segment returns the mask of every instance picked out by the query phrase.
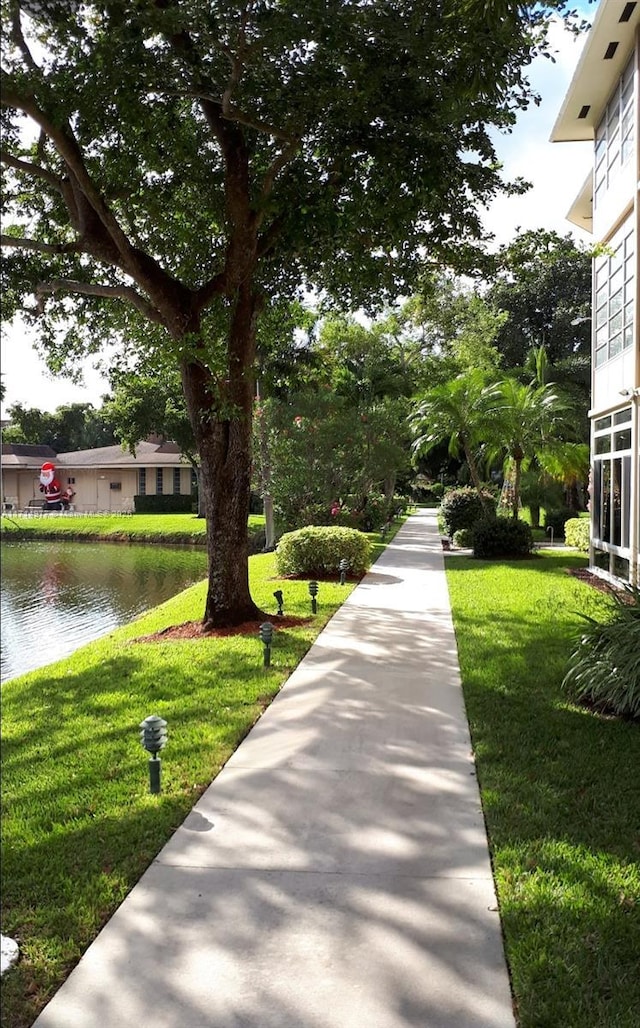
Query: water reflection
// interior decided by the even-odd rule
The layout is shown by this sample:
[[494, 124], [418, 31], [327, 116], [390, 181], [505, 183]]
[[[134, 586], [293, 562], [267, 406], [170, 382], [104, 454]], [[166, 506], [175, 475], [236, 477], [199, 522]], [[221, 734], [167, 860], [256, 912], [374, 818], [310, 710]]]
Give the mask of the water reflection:
[[123, 624], [207, 575], [207, 559], [204, 550], [190, 548], [45, 541], [2, 542], [2, 582], [0, 600], [1, 630], [1, 676], [3, 681], [66, 656], [82, 645]]

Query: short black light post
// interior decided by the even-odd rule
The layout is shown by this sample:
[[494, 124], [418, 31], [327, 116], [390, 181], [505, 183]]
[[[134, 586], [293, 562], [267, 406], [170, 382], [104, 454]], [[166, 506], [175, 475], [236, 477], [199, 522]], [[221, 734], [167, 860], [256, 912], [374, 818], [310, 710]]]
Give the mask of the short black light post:
[[167, 721], [153, 714], [140, 723], [140, 737], [143, 748], [152, 755], [149, 760], [150, 792], [155, 795], [161, 791], [161, 761], [157, 754], [165, 747], [167, 740]]
[[275, 590], [273, 595], [278, 605], [277, 615], [282, 617], [283, 613], [283, 594], [282, 590]]
[[309, 582], [308, 589], [311, 597], [312, 613], [317, 613], [317, 603], [316, 598], [318, 593], [319, 587], [317, 581], [314, 580]]
[[266, 622], [261, 624], [259, 630], [259, 635], [264, 647], [264, 667], [269, 667], [271, 658], [271, 645], [273, 637], [273, 624]]
[[340, 585], [345, 585], [346, 579], [346, 575], [349, 567], [349, 563], [346, 558], [342, 558], [339, 562], [340, 580]]

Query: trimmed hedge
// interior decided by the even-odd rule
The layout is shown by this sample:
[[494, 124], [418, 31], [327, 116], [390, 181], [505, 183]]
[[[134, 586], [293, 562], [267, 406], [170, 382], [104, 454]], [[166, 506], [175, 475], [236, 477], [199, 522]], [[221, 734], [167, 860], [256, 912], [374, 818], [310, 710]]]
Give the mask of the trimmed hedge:
[[565, 522], [564, 528], [566, 545], [574, 547], [583, 552], [589, 552], [590, 536], [590, 521], [586, 518], [571, 518]]
[[308, 526], [293, 532], [287, 533], [281, 537], [276, 550], [276, 570], [279, 575], [298, 575], [321, 576], [330, 573], [339, 573], [339, 563], [342, 558], [349, 561], [349, 574], [363, 574], [370, 566], [370, 544], [368, 538], [362, 533], [356, 530], [344, 527]]
[[565, 525], [566, 521], [575, 517], [575, 511], [568, 508], [562, 508], [545, 511], [545, 530], [551, 527], [554, 532], [554, 536], [565, 536]]
[[485, 518], [475, 524], [473, 532], [474, 557], [479, 558], [516, 557], [527, 557], [533, 549], [533, 538], [530, 526], [522, 520], [504, 517]]
[[472, 528], [475, 523], [486, 516], [487, 512], [495, 513], [496, 501], [492, 494], [488, 492], [483, 492], [483, 498], [487, 507], [484, 507], [476, 489], [471, 487], [463, 487], [458, 489], [451, 490], [445, 494], [441, 504], [440, 511], [446, 527], [447, 534], [452, 537], [457, 530]]
[[192, 513], [193, 497], [189, 494], [151, 494], [147, 495], [134, 495], [134, 512], [144, 514]]
[[453, 536], [453, 545], [457, 548], [471, 548], [473, 545], [473, 529], [468, 528], [464, 528], [456, 531]]

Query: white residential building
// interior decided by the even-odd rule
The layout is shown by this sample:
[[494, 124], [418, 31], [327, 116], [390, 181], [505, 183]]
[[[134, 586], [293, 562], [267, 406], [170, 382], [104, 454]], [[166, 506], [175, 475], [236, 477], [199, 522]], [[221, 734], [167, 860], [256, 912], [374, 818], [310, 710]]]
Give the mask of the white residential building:
[[568, 90], [551, 136], [553, 142], [594, 140], [593, 171], [583, 185], [568, 215], [569, 220], [592, 233], [602, 251], [594, 258], [592, 318], [591, 451], [592, 455], [590, 567], [608, 577], [640, 584], [640, 315], [638, 289], [639, 225], [639, 127], [638, 123], [640, 3], [621, 0], [601, 0], [581, 57]]

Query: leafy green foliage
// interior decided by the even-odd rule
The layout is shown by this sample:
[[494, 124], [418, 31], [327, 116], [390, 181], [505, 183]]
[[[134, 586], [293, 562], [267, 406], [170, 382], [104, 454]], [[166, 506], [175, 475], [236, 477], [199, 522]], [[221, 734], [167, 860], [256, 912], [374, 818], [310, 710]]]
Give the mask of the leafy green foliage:
[[370, 563], [370, 545], [366, 535], [356, 530], [344, 527], [317, 527], [309, 526], [282, 536], [278, 544], [276, 555], [276, 568], [280, 575], [322, 575], [338, 573], [340, 559], [347, 559], [350, 574], [360, 574], [366, 571]]
[[45, 445], [52, 447], [58, 453], [68, 452], [112, 445], [117, 442], [114, 423], [104, 407], [97, 410], [89, 403], [77, 403], [59, 406], [53, 413], [45, 412], [16, 403], [8, 407], [7, 412], [11, 424], [3, 430], [3, 441], [7, 443]]
[[464, 549], [473, 547], [473, 528], [462, 528], [453, 533], [453, 543], [454, 547]]
[[476, 522], [473, 528], [473, 542], [474, 556], [478, 558], [487, 559], [515, 557], [524, 557], [529, 555], [533, 547], [533, 540], [531, 528], [529, 524], [519, 519], [500, 517], [484, 518]]
[[565, 542], [567, 546], [574, 547], [583, 552], [588, 552], [590, 543], [590, 522], [588, 518], [571, 518], [565, 521], [564, 528]]
[[562, 508], [558, 509], [546, 509], [544, 517], [544, 525], [545, 529], [553, 528], [555, 537], [565, 536], [565, 528], [566, 522], [570, 519], [574, 519], [574, 512], [568, 508]]
[[489, 511], [495, 511], [495, 499], [489, 491], [483, 491], [481, 499], [476, 489], [469, 487], [463, 487], [446, 492], [441, 503], [440, 512], [443, 518], [448, 536], [453, 536], [458, 530], [470, 528]]
[[188, 513], [192, 511], [193, 501], [191, 494], [149, 494], [134, 496], [134, 504], [136, 513], [143, 514], [155, 514]]
[[640, 718], [640, 589], [627, 585], [623, 591], [612, 590], [608, 616], [603, 622], [588, 615], [581, 615], [587, 622], [569, 659], [569, 666], [562, 685], [575, 700], [593, 705], [597, 709], [612, 712], [617, 715]]

